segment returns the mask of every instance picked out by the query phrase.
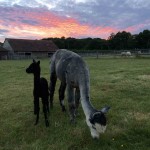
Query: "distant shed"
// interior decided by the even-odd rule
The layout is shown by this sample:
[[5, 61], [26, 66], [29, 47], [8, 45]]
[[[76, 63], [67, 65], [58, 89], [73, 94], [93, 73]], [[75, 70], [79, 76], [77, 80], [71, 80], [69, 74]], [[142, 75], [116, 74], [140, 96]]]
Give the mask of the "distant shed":
[[7, 50], [1, 46], [0, 47], [0, 60], [4, 60], [8, 59], [9, 51]]
[[58, 51], [58, 48], [52, 41], [48, 40], [36, 40], [20, 39], [14, 39], [6, 38], [3, 45], [3, 48], [7, 49], [9, 51], [9, 55], [16, 57], [16, 56], [21, 58], [22, 56], [22, 58], [33, 57], [39, 57], [37, 58], [46, 57], [50, 57], [57, 49]]

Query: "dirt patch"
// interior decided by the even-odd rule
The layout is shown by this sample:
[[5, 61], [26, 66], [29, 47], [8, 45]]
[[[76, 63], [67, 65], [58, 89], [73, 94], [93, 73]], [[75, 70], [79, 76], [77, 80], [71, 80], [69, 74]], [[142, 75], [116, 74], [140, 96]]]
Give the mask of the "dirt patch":
[[150, 80], [150, 75], [140, 75], [139, 74], [138, 79], [146, 80]]
[[135, 112], [131, 112], [130, 111], [129, 116], [134, 118], [138, 121], [140, 121], [150, 119], [150, 113], [145, 113]]

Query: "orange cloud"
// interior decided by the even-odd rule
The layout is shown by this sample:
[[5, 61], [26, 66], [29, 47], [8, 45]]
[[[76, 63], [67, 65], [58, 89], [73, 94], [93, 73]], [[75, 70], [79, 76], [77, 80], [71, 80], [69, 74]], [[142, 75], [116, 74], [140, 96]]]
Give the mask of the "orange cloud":
[[11, 18], [16, 18], [12, 20], [14, 21], [9, 20], [9, 17], [7, 21], [7, 26], [5, 26], [6, 22], [2, 20], [0, 20], [1, 23], [0, 28], [8, 30], [8, 32], [4, 35], [7, 39], [7, 37], [20, 38], [28, 38], [37, 39], [51, 37], [63, 37], [61, 36], [70, 37], [97, 37], [104, 38], [108, 37], [111, 33], [116, 31], [117, 30], [110, 27], [91, 26], [87, 24], [82, 24], [76, 20], [72, 18], [66, 17], [58, 16], [53, 13], [48, 12], [44, 12], [28, 11], [12, 10], [14, 11], [9, 13], [12, 13], [7, 15]]

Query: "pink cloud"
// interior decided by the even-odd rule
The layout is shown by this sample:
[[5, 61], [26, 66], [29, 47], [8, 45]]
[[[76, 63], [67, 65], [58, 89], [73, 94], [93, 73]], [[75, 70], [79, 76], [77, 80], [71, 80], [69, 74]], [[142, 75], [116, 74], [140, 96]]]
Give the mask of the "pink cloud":
[[[46, 11], [38, 10], [25, 10], [18, 8], [10, 8], [10, 10], [9, 11], [5, 13], [5, 18], [0, 17], [0, 24], [1, 22], [0, 28], [8, 30], [10, 32], [5, 33], [4, 37], [23, 38], [32, 38], [37, 39], [49, 37], [63, 37], [61, 36], [70, 37], [96, 37], [107, 38], [111, 33], [116, 31], [116, 29], [109, 27], [95, 26], [91, 26], [87, 24], [82, 24], [77, 20], [73, 18], [69, 18], [61, 16], [59, 16], [53, 13]], [[4, 11], [1, 11], [4, 13], [5, 9]]]
[[141, 29], [148, 29], [150, 25], [150, 20], [146, 20], [145, 22], [135, 25], [129, 27], [125, 29], [125, 31], [132, 32], [132, 33], [136, 33], [141, 31]]
[[[30, 9], [21, 7], [17, 6], [19, 7], [10, 7], [6, 12], [5, 8], [1, 8], [0, 13], [1, 13], [0, 20], [0, 29], [7, 30], [7, 32], [0, 34], [0, 39], [2, 42], [2, 39], [10, 37], [11, 38], [21, 38], [38, 39], [52, 37], [63, 37], [61, 36], [70, 37], [80, 38], [87, 37], [96, 37], [103, 38], [107, 39], [110, 35], [112, 33], [116, 33], [120, 30], [117, 28], [109, 26], [93, 26], [89, 24], [83, 24], [81, 23], [77, 20], [73, 18], [61, 16], [51, 12], [47, 10], [37, 9], [38, 8]], [[124, 30], [130, 32], [135, 32], [141, 29], [142, 28], [146, 27], [146, 25], [150, 25], [150, 21], [145, 22], [147, 23], [142, 23], [138, 25], [131, 26], [127, 28], [121, 30]]]

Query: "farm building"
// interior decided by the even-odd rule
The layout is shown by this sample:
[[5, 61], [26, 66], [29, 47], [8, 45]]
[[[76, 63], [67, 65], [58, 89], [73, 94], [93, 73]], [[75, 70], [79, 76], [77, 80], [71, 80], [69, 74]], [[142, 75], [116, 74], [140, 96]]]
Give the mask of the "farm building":
[[44, 57], [50, 57], [58, 48], [52, 41], [48, 40], [36, 40], [20, 39], [14, 39], [6, 38], [3, 45], [3, 48], [7, 49], [9, 52], [9, 59], [10, 57], [15, 58], [15, 57], [20, 58], [31, 58], [35, 57], [39, 58]]
[[7, 50], [1, 46], [0, 47], [0, 60], [5, 59], [7, 59], [9, 54], [9, 51]]

